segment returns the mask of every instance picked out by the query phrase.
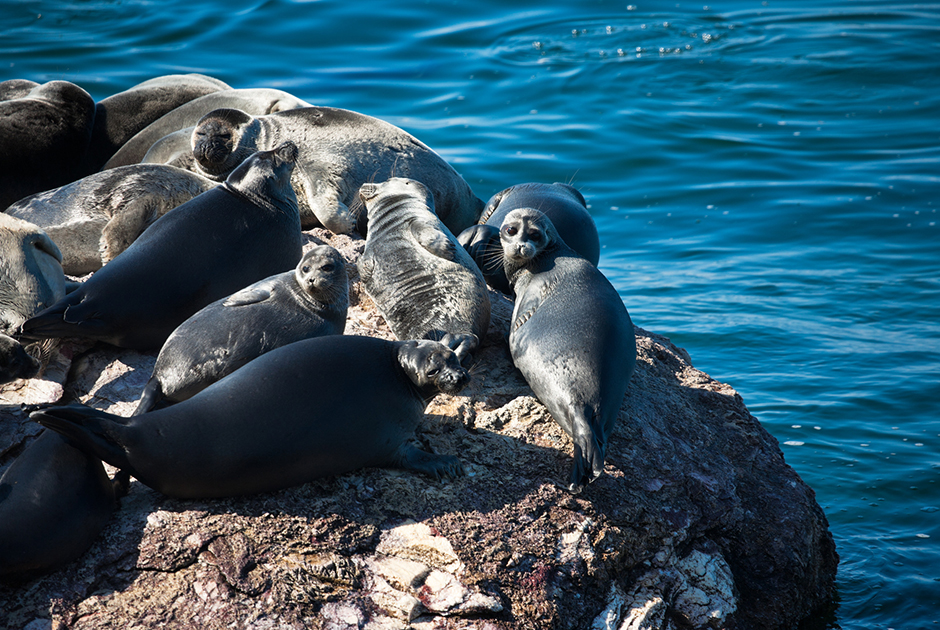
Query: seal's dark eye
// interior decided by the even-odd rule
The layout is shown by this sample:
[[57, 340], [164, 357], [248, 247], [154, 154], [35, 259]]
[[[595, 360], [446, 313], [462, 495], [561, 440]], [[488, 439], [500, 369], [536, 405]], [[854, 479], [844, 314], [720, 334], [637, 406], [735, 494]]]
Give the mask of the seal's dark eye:
[[309, 273], [310, 269], [310, 265], [306, 265], [302, 267], [302, 272], [305, 273]]
[[321, 270], [325, 272], [329, 273], [333, 271], [335, 267], [331, 264], [328, 264], [321, 266]]
[[518, 232], [518, 228], [514, 226], [510, 226], [506, 228], [506, 233], [511, 236], [515, 236]]

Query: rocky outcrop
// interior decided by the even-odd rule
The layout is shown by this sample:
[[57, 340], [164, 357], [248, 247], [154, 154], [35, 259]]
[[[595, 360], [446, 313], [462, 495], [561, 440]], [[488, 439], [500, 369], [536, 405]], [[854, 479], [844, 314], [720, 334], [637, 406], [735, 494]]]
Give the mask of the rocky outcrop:
[[[692, 367], [688, 354], [661, 336], [637, 328], [638, 361], [608, 452], [606, 474], [575, 496], [564, 490], [573, 447], [511, 364], [505, 340], [512, 303], [494, 293], [490, 333], [475, 357], [473, 384], [459, 396], [440, 395], [432, 402], [416, 439], [426, 448], [459, 455], [468, 474], [457, 481], [438, 482], [410, 472], [368, 469], [278, 492], [230, 500], [186, 501], [167, 498], [135, 481], [100, 537], [81, 558], [55, 572], [20, 586], [0, 586], [0, 626], [15, 628], [337, 628], [589, 628], [618, 630], [684, 628], [789, 628], [829, 600], [838, 559], [826, 519], [811, 490], [785, 462], [777, 441], [762, 428], [733, 389]], [[70, 368], [57, 367], [64, 386], [42, 385], [0, 393], [0, 473], [39, 429], [15, 403], [23, 393], [84, 402], [125, 416], [132, 412], [156, 356], [98, 346], [61, 358]], [[353, 276], [347, 334], [392, 335]], [[308, 244], [329, 242], [354, 261], [364, 241], [313, 229]]]

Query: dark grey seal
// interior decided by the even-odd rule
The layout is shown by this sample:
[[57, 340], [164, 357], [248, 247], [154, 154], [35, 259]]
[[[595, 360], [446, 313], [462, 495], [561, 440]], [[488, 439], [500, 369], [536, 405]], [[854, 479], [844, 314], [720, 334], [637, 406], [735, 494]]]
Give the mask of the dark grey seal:
[[27, 446], [0, 478], [0, 581], [18, 582], [37, 577], [77, 558], [92, 544], [106, 524], [116, 504], [113, 486], [104, 469], [100, 458], [88, 455], [51, 430], [46, 430]]
[[[235, 108], [252, 115], [265, 115], [281, 111], [311, 106], [311, 104], [284, 91], [270, 88], [254, 88], [250, 89], [231, 89], [215, 92], [192, 100], [164, 114], [127, 140], [105, 165], [105, 169], [143, 162], [158, 162], [167, 163], [170, 157], [184, 151], [191, 155], [191, 137], [194, 126], [208, 113], [219, 108]], [[171, 147], [165, 146], [151, 154], [156, 145], [172, 135]]]
[[23, 323], [23, 335], [32, 338], [65, 337], [85, 337], [128, 348], [159, 349], [173, 330], [199, 309], [254, 282], [293, 268], [301, 258], [302, 248], [297, 204], [289, 180], [297, 155], [297, 147], [288, 141], [274, 150], [256, 153], [236, 169], [222, 186], [215, 187], [159, 218], [127, 249], [63, 299]]
[[480, 271], [452, 234], [433, 211], [433, 197], [421, 182], [400, 178], [393, 178], [381, 184], [364, 183], [358, 192], [368, 214], [369, 229], [364, 250], [358, 264], [361, 281], [398, 339], [445, 339], [462, 360], [478, 346], [489, 325], [491, 306], [487, 287]]
[[96, 104], [94, 124], [88, 149], [83, 161], [82, 176], [99, 171], [118, 150], [142, 130], [171, 111], [193, 100], [218, 91], [232, 89], [227, 84], [215, 78], [199, 74], [175, 74], [152, 78], [103, 99]]
[[153, 372], [134, 415], [148, 412], [161, 402], [178, 402], [185, 400], [259, 356], [276, 348], [302, 339], [344, 333], [348, 307], [348, 283], [345, 261], [333, 247], [322, 245], [313, 248], [306, 253], [293, 271], [279, 274], [258, 282], [226, 298], [210, 304], [182, 323], [169, 337], [159, 353]]
[[303, 229], [322, 226], [336, 233], [349, 233], [356, 229], [365, 236], [367, 220], [363, 212], [357, 216], [352, 209], [358, 204], [357, 193], [363, 183], [383, 181], [393, 176], [415, 179], [425, 184], [433, 194], [435, 211], [446, 226], [456, 234], [477, 221], [484, 203], [475, 196], [463, 178], [440, 156], [409, 133], [382, 120], [347, 110], [324, 107], [308, 107], [257, 117], [235, 109], [217, 110], [206, 115], [197, 125], [193, 134], [193, 155], [197, 172], [215, 179], [223, 177], [247, 155], [257, 150], [269, 148], [281, 138], [289, 137], [297, 142], [302, 151], [292, 181], [298, 198]]
[[299, 341], [268, 352], [191, 398], [175, 405], [131, 418], [123, 418], [79, 405], [45, 409], [31, 414], [32, 419], [67, 436], [86, 451], [126, 471], [145, 484], [169, 496], [188, 498], [223, 497], [272, 491], [365, 467], [393, 467], [422, 472], [436, 478], [463, 474], [456, 456], [425, 453], [410, 442], [429, 402], [439, 391], [456, 394], [466, 385], [470, 377], [453, 352], [436, 341], [398, 342], [369, 337], [335, 335]]
[[19, 379], [31, 378], [39, 373], [42, 363], [36, 358], [29, 354], [19, 341], [0, 332], [0, 385]]
[[516, 295], [509, 338], [511, 356], [535, 394], [574, 442], [574, 460], [568, 486], [576, 493], [603, 473], [607, 444], [619, 412], [636, 360], [635, 334], [629, 314], [616, 290], [597, 268], [566, 245], [545, 215], [536, 210], [525, 208], [510, 211], [500, 229], [506, 275]]
[[95, 116], [95, 103], [91, 96], [79, 86], [66, 81], [52, 81], [25, 91], [26, 84], [19, 82], [10, 88], [0, 91], [13, 97], [6, 100], [0, 100], [0, 208], [5, 208], [15, 201], [34, 193], [60, 186], [80, 177], [82, 161], [90, 142]]
[[34, 194], [12, 204], [5, 213], [40, 225], [62, 252], [62, 268], [66, 274], [83, 275], [97, 270], [126, 249], [151, 224], [168, 211], [190, 200], [219, 184], [190, 171], [162, 164], [137, 164], [96, 173], [55, 189]]
[[32, 223], [0, 212], [0, 333], [15, 334], [28, 318], [63, 298], [66, 293], [66, 279], [61, 264], [62, 256], [56, 245], [42, 229]]
[[516, 208], [532, 208], [540, 211], [551, 220], [557, 232], [567, 245], [594, 265], [598, 265], [600, 250], [599, 236], [593, 219], [587, 210], [585, 199], [578, 190], [567, 184], [526, 183], [510, 187], [494, 195], [487, 203], [477, 225], [471, 227], [458, 234], [458, 240], [479, 266], [489, 286], [511, 296], [511, 290], [503, 269], [499, 229], [507, 214]]

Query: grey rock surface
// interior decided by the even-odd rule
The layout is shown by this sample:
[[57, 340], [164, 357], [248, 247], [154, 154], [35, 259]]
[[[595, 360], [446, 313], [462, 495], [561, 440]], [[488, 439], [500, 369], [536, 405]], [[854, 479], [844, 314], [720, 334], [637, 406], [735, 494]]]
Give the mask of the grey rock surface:
[[[838, 559], [827, 521], [811, 490], [786, 463], [776, 440], [752, 417], [735, 390], [694, 368], [687, 353], [664, 337], [637, 328], [638, 361], [608, 452], [606, 474], [574, 497], [563, 488], [572, 453], [571, 441], [537, 401], [510, 360], [505, 340], [512, 302], [492, 291], [493, 313], [489, 333], [475, 356], [474, 381], [460, 396], [440, 395], [431, 402], [416, 439], [427, 449], [460, 455], [468, 476], [443, 483], [409, 472], [369, 468], [279, 492], [229, 500], [186, 501], [167, 498], [135, 481], [104, 531], [84, 556], [56, 572], [18, 586], [0, 586], [0, 627], [40, 629], [59, 628], [371, 628], [593, 628], [618, 630], [700, 628], [788, 628], [829, 602]], [[20, 407], [15, 391], [30, 391], [30, 403], [78, 400], [122, 415], [131, 415], [156, 356], [97, 345], [63, 358], [71, 367], [57, 367], [60, 387], [13, 387], [0, 398], [0, 474], [39, 431]], [[350, 310], [346, 333], [393, 337], [350, 266]], [[354, 263], [365, 241], [316, 229], [305, 233], [306, 246], [332, 244]]]

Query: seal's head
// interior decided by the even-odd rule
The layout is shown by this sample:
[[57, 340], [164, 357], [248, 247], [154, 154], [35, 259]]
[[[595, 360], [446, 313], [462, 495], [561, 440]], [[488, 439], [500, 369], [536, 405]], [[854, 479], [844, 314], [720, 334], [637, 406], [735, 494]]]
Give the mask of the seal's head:
[[0, 333], [0, 385], [21, 378], [30, 378], [36, 375], [41, 367], [41, 362], [29, 354], [19, 342], [8, 336]]
[[255, 143], [250, 141], [257, 136], [257, 122], [255, 118], [241, 110], [230, 108], [219, 108], [208, 113], [200, 119], [193, 131], [191, 139], [193, 157], [200, 173], [212, 179], [219, 180], [224, 178], [253, 152]]
[[291, 175], [299, 153], [297, 146], [292, 141], [285, 141], [273, 150], [267, 151], [259, 151], [248, 158], [233, 171], [226, 180], [225, 185], [248, 197], [260, 205], [272, 205], [282, 208], [285, 204], [292, 205], [294, 211], [299, 213], [296, 195], [291, 185]]
[[405, 202], [422, 201], [430, 212], [434, 212], [433, 196], [424, 184], [416, 180], [405, 178], [392, 177], [382, 183], [373, 183], [369, 182], [362, 184], [359, 190], [359, 197], [366, 209], [370, 219], [395, 209]]
[[399, 361], [411, 381], [422, 391], [429, 391], [432, 395], [438, 391], [453, 395], [459, 393], [469, 383], [470, 377], [469, 372], [462, 366], [455, 352], [440, 342], [428, 340], [410, 340], [402, 343], [398, 354]]
[[339, 299], [348, 301], [348, 282], [345, 261], [336, 249], [327, 245], [323, 245], [312, 248], [304, 255], [295, 269], [294, 276], [299, 286], [305, 293], [318, 300], [332, 303]]
[[530, 208], [519, 208], [510, 212], [505, 218], [500, 228], [499, 235], [505, 261], [515, 266], [523, 266], [530, 262], [554, 243], [558, 242], [558, 235], [550, 220], [540, 211]]

